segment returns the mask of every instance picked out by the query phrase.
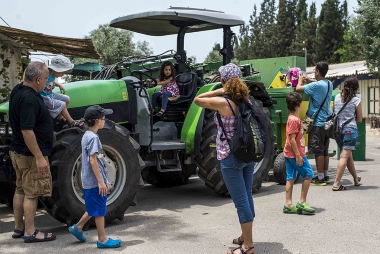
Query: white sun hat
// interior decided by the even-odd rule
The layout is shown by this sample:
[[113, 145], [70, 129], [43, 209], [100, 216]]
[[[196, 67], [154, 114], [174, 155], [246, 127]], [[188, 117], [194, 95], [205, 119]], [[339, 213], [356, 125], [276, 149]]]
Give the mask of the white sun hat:
[[48, 67], [49, 68], [57, 72], [65, 72], [71, 70], [74, 66], [74, 64], [70, 62], [70, 61], [67, 57], [60, 55], [56, 55], [58, 56], [53, 57]]

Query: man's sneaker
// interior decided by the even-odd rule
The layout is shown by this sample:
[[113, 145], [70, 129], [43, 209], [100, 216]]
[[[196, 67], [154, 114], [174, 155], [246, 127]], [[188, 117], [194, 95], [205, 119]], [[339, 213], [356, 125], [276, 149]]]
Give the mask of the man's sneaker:
[[298, 209], [296, 206], [292, 206], [291, 208], [285, 205], [284, 206], [283, 211], [284, 213], [295, 214], [302, 214], [302, 209]]
[[325, 176], [324, 179], [324, 180], [326, 184], [330, 184], [330, 180], [329, 176]]
[[311, 185], [320, 186], [326, 186], [326, 183], [324, 179], [321, 179], [321, 181], [318, 177], [314, 177], [311, 181]]
[[314, 213], [315, 211], [315, 209], [311, 207], [306, 203], [302, 204], [299, 201], [296, 206], [296, 208], [306, 212], [309, 213]]

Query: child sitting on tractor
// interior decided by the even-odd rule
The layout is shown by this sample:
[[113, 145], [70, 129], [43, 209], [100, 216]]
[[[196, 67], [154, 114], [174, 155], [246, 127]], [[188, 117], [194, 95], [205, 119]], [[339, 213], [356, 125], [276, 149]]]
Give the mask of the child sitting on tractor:
[[[58, 122], [63, 123], [67, 122], [69, 127], [81, 127], [84, 123], [80, 121], [73, 120], [68, 111], [67, 107], [70, 101], [69, 96], [65, 95], [65, 90], [63, 86], [55, 81], [57, 78], [62, 77], [64, 73], [69, 71], [73, 68], [74, 64], [71, 63], [69, 59], [61, 55], [56, 55], [58, 56], [53, 57], [49, 66], [48, 65], [49, 71], [48, 80], [46, 84], [44, 89], [39, 92], [43, 99], [47, 107], [52, 118], [54, 119], [58, 117]], [[52, 91], [55, 87], [59, 87], [62, 94], [57, 94]]]
[[167, 107], [168, 101], [169, 101], [169, 97], [178, 97], [179, 95], [179, 89], [175, 79], [175, 71], [174, 66], [170, 61], [166, 61], [161, 65], [159, 77], [156, 80], [157, 84], [162, 86], [161, 87], [160, 92], [157, 92], [153, 93], [152, 98], [152, 109], [154, 110], [156, 106], [157, 102], [157, 100], [161, 95], [162, 97], [162, 105], [160, 111], [155, 115], [158, 116], [163, 116]]

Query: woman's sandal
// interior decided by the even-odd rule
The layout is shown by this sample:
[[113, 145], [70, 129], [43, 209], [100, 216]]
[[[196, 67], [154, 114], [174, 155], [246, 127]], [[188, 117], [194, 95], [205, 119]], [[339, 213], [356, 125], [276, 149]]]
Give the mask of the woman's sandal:
[[361, 176], [358, 176], [357, 179], [358, 183], [356, 184], [353, 185], [355, 186], [360, 186], [361, 185], [360, 181], [361, 183]]
[[165, 110], [161, 110], [155, 115], [160, 117], [163, 116], [164, 116], [165, 112]]
[[235, 254], [233, 253], [237, 250], [240, 250], [241, 253], [239, 254], [248, 254], [249, 251], [254, 249], [254, 246], [251, 247], [247, 249], [246, 250], [241, 247], [236, 248], [231, 251], [230, 251], [226, 254]]
[[342, 185], [338, 186], [340, 187], [332, 187], [332, 190], [335, 191], [342, 191], [346, 190], [346, 187]]
[[232, 243], [234, 244], [241, 245], [244, 243], [244, 239], [243, 241], [240, 236], [238, 238], [234, 239], [233, 239]]

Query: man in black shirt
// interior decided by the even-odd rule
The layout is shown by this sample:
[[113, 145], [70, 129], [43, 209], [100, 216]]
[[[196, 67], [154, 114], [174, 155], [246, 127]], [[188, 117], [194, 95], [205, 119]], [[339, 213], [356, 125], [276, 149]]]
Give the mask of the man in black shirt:
[[[53, 138], [53, 123], [47, 108], [38, 92], [44, 88], [47, 81], [48, 73], [48, 68], [44, 63], [38, 62], [31, 62], [25, 71], [25, 75], [24, 82], [16, 86], [11, 92], [9, 104], [9, 114], [12, 131], [12, 138], [10, 148], [10, 155], [13, 166], [16, 172], [16, 189], [13, 201], [15, 226], [13, 238], [25, 238], [24, 242], [29, 243], [48, 241], [54, 240], [56, 236], [50, 233], [44, 233], [35, 228], [34, 221], [39, 196], [51, 196], [52, 188], [52, 180], [48, 161], [48, 157], [51, 153]], [[25, 217], [25, 223], [24, 225], [23, 216]]]

